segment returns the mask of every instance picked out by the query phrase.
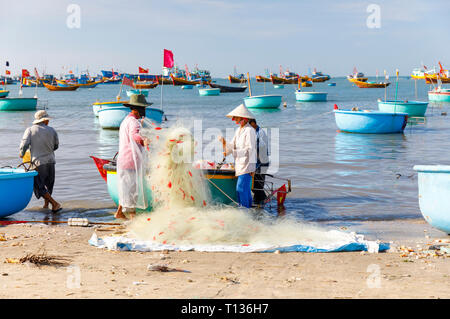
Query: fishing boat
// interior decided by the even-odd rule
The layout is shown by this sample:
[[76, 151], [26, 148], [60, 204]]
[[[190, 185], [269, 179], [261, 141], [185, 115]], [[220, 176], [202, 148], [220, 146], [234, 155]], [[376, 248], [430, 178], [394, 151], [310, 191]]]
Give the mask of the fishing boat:
[[274, 85], [279, 84], [296, 84], [298, 81], [298, 77], [284, 78], [278, 77], [272, 74], [271, 76], [271, 80]]
[[270, 77], [268, 77], [270, 78], [266, 77], [260, 75], [258, 75], [255, 77], [257, 82], [270, 82], [272, 81]]
[[412, 70], [411, 78], [416, 79], [423, 79], [436, 77], [436, 71], [435, 69], [429, 70], [425, 68], [424, 69], [420, 68], [416, 68]]
[[228, 78], [231, 84], [232, 83], [245, 83], [246, 81], [245, 76], [242, 74], [238, 76], [235, 76], [229, 75]]
[[126, 93], [128, 97], [129, 97], [134, 94], [141, 94], [145, 96], [146, 97], [148, 97], [149, 92], [148, 90], [134, 89], [130, 89], [132, 90], [127, 90]]
[[330, 75], [326, 75], [319, 71], [314, 71], [310, 77], [312, 82], [324, 82], [330, 79], [331, 78]]
[[33, 192], [34, 178], [38, 173], [35, 171], [30, 171], [28, 172], [23, 169], [13, 168], [0, 168], [0, 218], [8, 216], [23, 210], [29, 204]]
[[140, 81], [139, 81], [135, 83], [135, 88], [138, 89], [152, 89], [158, 86], [158, 82]]
[[365, 75], [361, 72], [357, 72], [356, 67], [353, 74], [347, 76], [348, 81], [352, 82], [353, 84], [356, 81], [364, 82], [368, 80], [368, 78], [364, 76]]
[[425, 80], [426, 84], [435, 84], [439, 82], [440, 81], [442, 83], [450, 83], [450, 77], [438, 76], [440, 77], [425, 77]]
[[195, 85], [201, 83], [201, 81], [193, 81], [187, 80], [183, 78], [173, 77], [175, 76], [171, 75], [171, 80], [172, 78], [173, 84], [174, 86], [189, 85]]
[[37, 98], [27, 98], [19, 97], [17, 98], [1, 98], [0, 101], [0, 111], [31, 111], [36, 110], [37, 106]]
[[98, 80], [100, 81], [89, 81], [86, 83], [78, 83], [77, 85], [81, 88], [94, 88], [99, 84], [103, 83], [103, 80]]
[[173, 84], [173, 80], [169, 77], [165, 77], [159, 76], [157, 80], [158, 84], [161, 85], [171, 85]]
[[362, 88], [385, 88], [391, 84], [388, 82], [377, 82], [367, 81], [353, 80], [352, 83], [356, 84], [357, 87]]
[[202, 96], [215, 96], [220, 95], [221, 90], [218, 88], [199, 88], [199, 95]]
[[7, 90], [0, 90], [0, 98], [4, 98], [8, 96], [9, 95], [9, 91]]
[[296, 96], [296, 101], [307, 102], [323, 102], [327, 100], [327, 93], [325, 92], [316, 92], [306, 91], [296, 90], [295, 94]]
[[419, 206], [424, 219], [432, 226], [450, 235], [450, 166], [446, 165], [416, 165], [412, 168], [418, 172], [418, 190]]
[[209, 82], [210, 83], [208, 83], [211, 88], [216, 88], [220, 89], [220, 92], [223, 93], [242, 92], [244, 92], [247, 88], [247, 86], [233, 87], [229, 86], [225, 86]]
[[378, 100], [378, 107], [381, 112], [394, 113], [406, 113], [410, 117], [422, 117], [424, 116], [428, 106], [428, 102], [416, 101], [402, 101], [396, 100], [398, 101], [387, 100], [389, 101]]
[[103, 77], [102, 79], [102, 83], [100, 84], [119, 84], [123, 81], [122, 80], [121, 78], [107, 78]]
[[92, 104], [93, 111], [96, 117], [100, 116], [98, 114], [99, 110], [109, 108], [120, 107], [129, 102], [130, 101], [126, 101], [116, 100], [117, 101], [103, 102], [96, 102]]
[[45, 83], [42, 84], [49, 90], [52, 91], [74, 91], [80, 87], [77, 85], [58, 86], [57, 86]]
[[[180, 87], [184, 90], [187, 89], [193, 89], [194, 86], [192, 85], [184, 85]], [[197, 86], [199, 85], [198, 83]]]
[[[128, 107], [109, 107], [107, 108], [103, 108], [98, 111], [99, 122], [100, 126], [104, 129], [119, 129], [122, 122], [129, 113], [132, 110]], [[147, 106], [145, 109], [146, 114], [146, 118], [148, 118], [158, 123], [162, 122], [164, 112], [160, 109], [152, 108]]]
[[445, 88], [437, 87], [430, 91], [428, 91], [428, 97], [429, 101], [440, 102], [450, 102], [450, 90], [449, 88]]
[[357, 110], [339, 110], [336, 105], [334, 111], [336, 124], [339, 130], [343, 132], [355, 133], [374, 134], [402, 133], [407, 123], [408, 115], [405, 113], [389, 113], [385, 112], [364, 110], [365, 111]]

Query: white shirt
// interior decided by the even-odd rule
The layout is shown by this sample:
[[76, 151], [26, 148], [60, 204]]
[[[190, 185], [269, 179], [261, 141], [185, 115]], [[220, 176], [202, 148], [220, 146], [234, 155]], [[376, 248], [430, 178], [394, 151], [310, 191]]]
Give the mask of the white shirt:
[[232, 153], [235, 160], [235, 175], [238, 176], [249, 173], [255, 172], [256, 168], [257, 157], [256, 146], [256, 131], [251, 125], [247, 124], [243, 127], [239, 127], [236, 131], [234, 136], [231, 142], [226, 144], [226, 155]]
[[265, 130], [260, 127], [259, 127], [257, 133], [256, 131], [257, 141], [257, 146], [259, 146], [259, 159], [258, 157], [259, 163], [256, 163], [260, 165], [259, 173], [266, 174], [268, 169], [269, 164], [268, 147], [268, 138], [266, 133]]

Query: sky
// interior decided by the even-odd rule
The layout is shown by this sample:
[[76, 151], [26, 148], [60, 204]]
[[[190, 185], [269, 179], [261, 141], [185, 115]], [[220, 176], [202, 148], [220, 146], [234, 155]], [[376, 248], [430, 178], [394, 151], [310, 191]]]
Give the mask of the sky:
[[[450, 0], [392, 0], [388, 1], [326, 0], [166, 0], [162, 1], [146, 0], [1, 0], [0, 27], [2, 38], [0, 45], [0, 72], [4, 75], [5, 61], [9, 61], [12, 73], [17, 74], [23, 67], [31, 71], [35, 68], [59, 75], [71, 70], [78, 72], [89, 70], [90, 75], [111, 69], [128, 73], [138, 73], [138, 66], [149, 68], [151, 74], [161, 73], [164, 48], [174, 52], [175, 63], [183, 68], [187, 64], [190, 70], [195, 66], [210, 70], [213, 77], [225, 77], [236, 69], [238, 73], [263, 74], [268, 70], [278, 74], [281, 65], [283, 69], [303, 74], [314, 68], [332, 76], [343, 76], [352, 73], [354, 67], [368, 75], [383, 74], [383, 69], [393, 75], [398, 68], [401, 75], [409, 75], [413, 69], [424, 64], [429, 68], [441, 61], [445, 68], [450, 68], [450, 44], [448, 33], [450, 25]], [[66, 11], [71, 3], [80, 7], [80, 28], [68, 28], [67, 21], [73, 12]], [[369, 28], [366, 21], [374, 13], [366, 11], [371, 4], [379, 5], [379, 28]]]

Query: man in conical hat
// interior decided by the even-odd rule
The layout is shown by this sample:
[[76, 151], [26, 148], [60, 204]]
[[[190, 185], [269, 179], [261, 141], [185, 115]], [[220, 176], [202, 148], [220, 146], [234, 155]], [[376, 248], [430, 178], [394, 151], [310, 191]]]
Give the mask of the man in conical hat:
[[126, 219], [125, 213], [129, 213], [130, 217], [134, 217], [137, 208], [142, 209], [147, 208], [147, 201], [145, 197], [144, 176], [144, 171], [145, 157], [144, 146], [148, 145], [147, 139], [140, 134], [142, 126], [140, 119], [145, 116], [145, 108], [153, 103], [147, 103], [144, 95], [140, 94], [130, 96], [130, 102], [122, 105], [132, 108], [130, 114], [122, 121], [119, 131], [119, 154], [117, 160], [118, 194], [119, 200], [119, 206], [115, 215], [116, 218]]
[[252, 206], [252, 196], [251, 191], [252, 177], [256, 169], [257, 156], [256, 155], [256, 133], [254, 128], [249, 123], [249, 119], [255, 119], [255, 117], [242, 103], [226, 116], [230, 118], [239, 126], [231, 142], [227, 143], [223, 137], [219, 137], [222, 142], [224, 151], [223, 155], [225, 157], [231, 153], [235, 159], [235, 173], [238, 179], [236, 190], [238, 202], [241, 206], [249, 208]]

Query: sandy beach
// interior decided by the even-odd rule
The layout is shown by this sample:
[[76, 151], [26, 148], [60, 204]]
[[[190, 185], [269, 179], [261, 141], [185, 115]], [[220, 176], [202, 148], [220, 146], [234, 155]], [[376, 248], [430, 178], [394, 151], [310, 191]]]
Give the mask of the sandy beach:
[[[0, 228], [0, 266], [0, 298], [245, 298], [450, 298], [450, 254], [441, 253], [437, 250], [430, 250], [430, 245], [443, 245], [449, 247], [450, 238], [443, 233], [435, 231], [422, 220], [402, 222], [403, 226], [411, 229], [410, 238], [394, 239], [388, 252], [375, 254], [365, 252], [327, 253], [215, 253], [193, 252], [153, 252], [147, 253], [110, 251], [90, 246], [87, 242], [95, 230], [100, 238], [118, 231], [110, 227], [83, 227], [53, 226], [41, 224], [27, 224], [11, 225]], [[37, 266], [30, 262], [13, 263], [28, 253], [36, 253], [43, 250], [50, 256], [62, 256], [67, 258], [67, 266]], [[148, 265], [163, 265], [185, 271], [163, 272], [148, 270]], [[424, 231], [430, 235], [419, 234]]]

